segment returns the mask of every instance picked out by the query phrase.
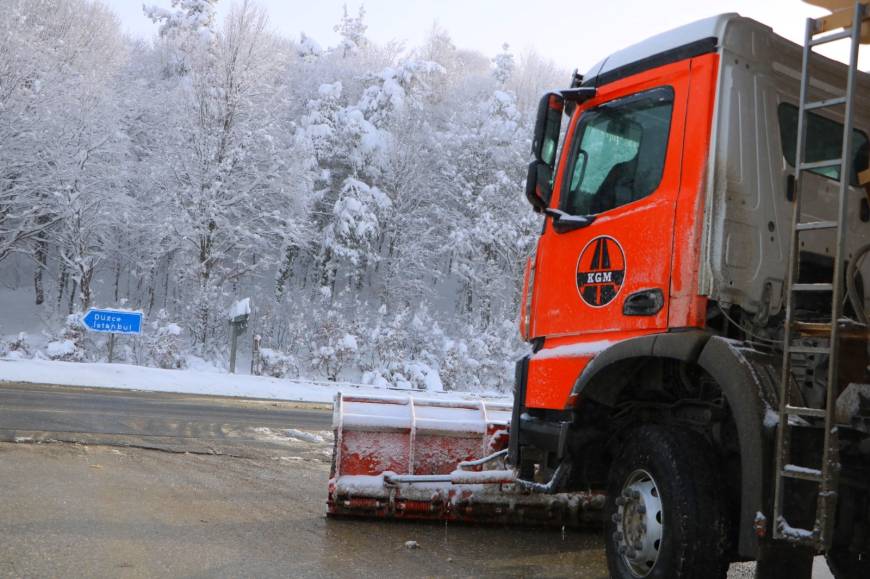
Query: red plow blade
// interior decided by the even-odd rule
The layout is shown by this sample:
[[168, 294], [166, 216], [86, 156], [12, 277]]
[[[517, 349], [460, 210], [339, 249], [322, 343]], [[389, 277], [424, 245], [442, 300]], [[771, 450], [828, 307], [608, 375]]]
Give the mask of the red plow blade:
[[550, 524], [577, 526], [601, 520], [597, 513], [603, 505], [603, 495], [578, 493], [564, 494], [539, 494], [530, 492], [516, 482], [514, 471], [504, 466], [511, 409], [509, 404], [485, 401], [419, 399], [408, 397], [375, 397], [338, 394], [334, 407], [335, 448], [327, 504], [327, 515], [478, 522]]

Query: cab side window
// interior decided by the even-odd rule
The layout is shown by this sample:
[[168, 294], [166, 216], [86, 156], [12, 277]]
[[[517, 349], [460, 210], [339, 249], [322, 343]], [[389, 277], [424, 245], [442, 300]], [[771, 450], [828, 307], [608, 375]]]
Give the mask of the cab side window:
[[595, 215], [646, 197], [655, 191], [661, 180], [664, 168], [673, 107], [674, 92], [670, 87], [662, 87], [609, 102], [583, 113], [576, 129], [561, 197], [561, 208], [566, 212], [577, 215]]
[[[844, 131], [843, 124], [814, 113], [807, 113], [806, 145], [804, 162], [817, 162], [840, 158]], [[789, 103], [781, 103], [778, 108], [778, 113], [783, 154], [788, 164], [793, 168], [795, 163], [798, 118], [799, 108]], [[850, 182], [854, 187], [858, 185], [858, 174], [868, 168], [868, 155], [870, 148], [867, 135], [856, 129], [853, 133], [853, 161]], [[810, 172], [838, 181], [840, 177], [840, 166], [811, 169]]]

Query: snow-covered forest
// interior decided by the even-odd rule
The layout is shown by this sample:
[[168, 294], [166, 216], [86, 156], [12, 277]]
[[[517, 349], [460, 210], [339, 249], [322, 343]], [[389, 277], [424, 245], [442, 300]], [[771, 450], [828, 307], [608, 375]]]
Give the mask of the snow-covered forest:
[[243, 348], [261, 336], [261, 372], [275, 376], [343, 379], [427, 389], [506, 389], [510, 384], [514, 362], [522, 348], [516, 329], [522, 268], [541, 224], [522, 195], [537, 96], [569, 80], [567, 73], [531, 50], [514, 54], [506, 44], [486, 55], [456, 47], [447, 31], [433, 25], [422, 45], [379, 44], [368, 38], [365, 8], [353, 5], [335, 13], [336, 46], [325, 46], [304, 33], [290, 39], [273, 33], [266, 12], [254, 3], [238, 1], [226, 19], [217, 21], [214, 0], [173, 0], [171, 8], [145, 7], [142, 16], [160, 24], [160, 35], [148, 42], [125, 37], [114, 13], [92, 0], [0, 0], [0, 301], [0, 355], [86, 361], [106, 360], [106, 338], [83, 331], [80, 314], [93, 306], [142, 310], [146, 320], [142, 336], [118, 339], [114, 360], [172, 369], [203, 363], [226, 368], [229, 342], [227, 312], [235, 301], [250, 296], [253, 309]]

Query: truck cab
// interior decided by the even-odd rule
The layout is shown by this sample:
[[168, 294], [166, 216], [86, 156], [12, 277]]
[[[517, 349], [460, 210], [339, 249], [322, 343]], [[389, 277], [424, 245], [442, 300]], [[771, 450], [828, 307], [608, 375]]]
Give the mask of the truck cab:
[[[723, 562], [754, 559], [783, 561], [767, 555], [785, 547], [773, 537], [814, 523], [816, 493], [805, 480], [788, 488], [785, 514], [773, 520], [775, 450], [783, 344], [793, 338], [783, 330], [789, 287], [830, 279], [836, 270], [834, 237], [821, 229], [801, 237], [796, 255], [799, 279], [788, 280], [795, 200], [799, 190], [803, 212], [819, 223], [836, 222], [840, 168], [829, 163], [841, 150], [846, 111], [832, 107], [798, 117], [802, 99], [823, 102], [840, 97], [849, 72], [845, 65], [815, 55], [807, 95], [801, 95], [803, 49], [756, 21], [726, 13], [665, 33], [618, 52], [573, 79], [569, 89], [544, 95], [539, 108], [526, 195], [545, 220], [536, 250], [526, 266], [519, 330], [532, 352], [518, 362], [510, 445], [510, 459], [523, 477], [548, 482], [560, 490], [605, 489], [608, 560], [613, 577], [724, 577]], [[865, 401], [868, 363], [863, 258], [870, 240], [870, 205], [859, 175], [867, 170], [870, 121], [870, 77], [857, 72], [853, 112], [845, 223], [850, 295], [842, 314], [857, 321], [835, 341], [844, 353], [835, 393]], [[866, 539], [868, 499], [865, 487], [841, 487], [836, 530], [825, 548], [839, 577], [868, 576]], [[792, 360], [787, 370], [793, 404], [818, 409], [824, 406], [825, 336], [804, 330], [798, 338], [810, 353]], [[859, 449], [870, 433], [859, 410], [840, 419], [842, 481], [870, 475]], [[804, 294], [791, 305], [813, 323], [831, 319], [831, 298]], [[812, 463], [820, 442], [810, 425], [794, 435], [792, 452]], [[798, 138], [805, 138], [802, 180], [794, 181]], [[813, 550], [794, 541], [804, 567]]]

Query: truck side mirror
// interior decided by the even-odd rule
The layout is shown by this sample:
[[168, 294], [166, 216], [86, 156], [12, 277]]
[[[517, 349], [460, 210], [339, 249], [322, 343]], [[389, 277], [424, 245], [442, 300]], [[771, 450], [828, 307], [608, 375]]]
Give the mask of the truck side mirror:
[[542, 161], [536, 159], [529, 164], [526, 185], [526, 196], [535, 211], [539, 213], [544, 212], [548, 206], [550, 201], [552, 190], [552, 168]]
[[531, 152], [534, 159], [529, 166], [526, 188], [526, 195], [536, 212], [542, 212], [549, 203], [552, 191], [552, 180], [565, 101], [559, 93], [547, 93], [541, 99], [538, 109]]
[[542, 97], [538, 108], [532, 148], [532, 156], [537, 160], [542, 161], [552, 169], [555, 164], [555, 158], [561, 126], [562, 115], [564, 110], [564, 98], [558, 93], [547, 93]]

